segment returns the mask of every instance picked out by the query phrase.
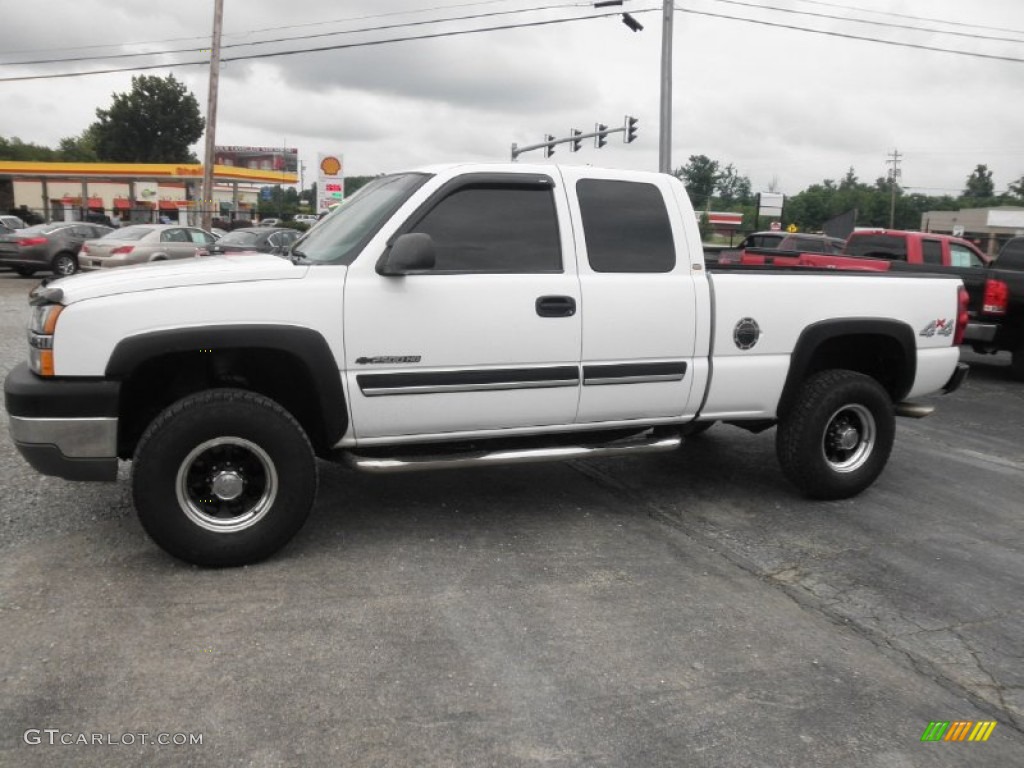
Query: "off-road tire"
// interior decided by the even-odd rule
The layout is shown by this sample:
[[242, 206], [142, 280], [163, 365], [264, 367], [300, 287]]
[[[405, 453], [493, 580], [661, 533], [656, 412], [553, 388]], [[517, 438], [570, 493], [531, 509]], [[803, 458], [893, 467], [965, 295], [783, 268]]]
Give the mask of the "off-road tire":
[[776, 453], [784, 475], [808, 497], [819, 499], [840, 499], [854, 496], [870, 486], [882, 472], [889, 458], [895, 437], [895, 420], [893, 404], [886, 390], [871, 377], [853, 371], [836, 369], [818, 373], [803, 383], [792, 405], [780, 421], [776, 436]]
[[142, 526], [159, 546], [177, 558], [199, 565], [221, 567], [253, 563], [270, 556], [287, 544], [304, 524], [315, 498], [317, 483], [316, 460], [309, 439], [296, 419], [276, 402], [257, 393], [236, 389], [213, 389], [185, 397], [162, 411], [146, 429], [136, 448], [132, 477], [133, 500]]

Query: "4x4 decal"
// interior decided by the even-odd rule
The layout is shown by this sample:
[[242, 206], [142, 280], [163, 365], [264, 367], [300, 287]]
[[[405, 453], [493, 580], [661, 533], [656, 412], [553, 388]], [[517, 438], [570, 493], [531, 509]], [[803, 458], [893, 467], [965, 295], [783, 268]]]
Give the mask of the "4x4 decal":
[[931, 338], [937, 335], [942, 336], [951, 336], [954, 329], [955, 323], [946, 319], [940, 319], [931, 322], [919, 332], [919, 336], [927, 337]]

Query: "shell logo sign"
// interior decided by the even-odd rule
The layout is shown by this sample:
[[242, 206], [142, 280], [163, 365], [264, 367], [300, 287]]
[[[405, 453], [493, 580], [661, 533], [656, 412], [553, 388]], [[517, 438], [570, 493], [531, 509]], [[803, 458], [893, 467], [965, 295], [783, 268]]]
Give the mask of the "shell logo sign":
[[318, 158], [318, 210], [323, 211], [342, 202], [344, 198], [344, 175], [343, 156], [339, 154], [333, 154], [319, 153]]

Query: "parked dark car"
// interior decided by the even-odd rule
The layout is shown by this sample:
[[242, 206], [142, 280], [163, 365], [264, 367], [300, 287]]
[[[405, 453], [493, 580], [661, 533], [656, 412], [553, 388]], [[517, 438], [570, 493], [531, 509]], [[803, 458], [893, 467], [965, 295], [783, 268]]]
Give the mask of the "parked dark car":
[[296, 230], [288, 228], [254, 227], [233, 230], [215, 242], [210, 249], [211, 253], [263, 252], [284, 255], [290, 247], [302, 234]]
[[0, 235], [0, 266], [12, 267], [19, 275], [30, 276], [38, 271], [50, 271], [59, 276], [71, 275], [78, 270], [77, 253], [86, 239], [99, 238], [114, 230], [105, 226], [80, 222], [55, 222], [28, 227], [9, 234]]

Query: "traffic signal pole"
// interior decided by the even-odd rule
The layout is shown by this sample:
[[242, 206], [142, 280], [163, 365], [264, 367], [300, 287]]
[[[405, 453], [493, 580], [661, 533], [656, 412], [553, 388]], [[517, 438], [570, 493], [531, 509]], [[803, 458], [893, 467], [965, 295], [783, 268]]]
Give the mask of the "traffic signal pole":
[[674, 6], [673, 0], [663, 0], [662, 54], [661, 61], [660, 125], [659, 138], [659, 171], [665, 173], [671, 173], [671, 134], [672, 112], [672, 56], [673, 34]]
[[560, 144], [572, 143], [571, 151], [579, 151], [582, 139], [595, 138], [595, 147], [600, 148], [604, 146], [608, 134], [617, 133], [623, 133], [625, 143], [630, 143], [635, 140], [637, 119], [627, 115], [623, 126], [618, 128], [609, 128], [602, 124], [597, 124], [594, 132], [584, 133], [576, 129], [571, 129], [569, 136], [559, 138], [549, 135], [545, 135], [545, 141], [536, 144], [520, 146], [514, 142], [511, 146], [511, 159], [514, 163], [522, 153], [544, 148], [546, 158], [554, 154], [554, 147]]

